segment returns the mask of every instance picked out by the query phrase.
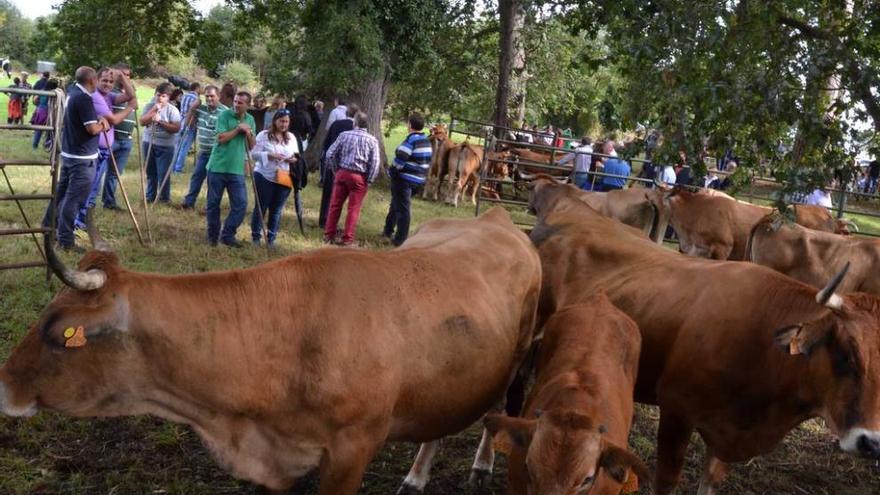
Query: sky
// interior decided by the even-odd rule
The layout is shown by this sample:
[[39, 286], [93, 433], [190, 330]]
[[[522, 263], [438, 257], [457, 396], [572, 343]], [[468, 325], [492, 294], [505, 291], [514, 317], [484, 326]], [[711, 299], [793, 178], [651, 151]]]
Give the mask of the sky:
[[[12, 4], [17, 7], [24, 17], [34, 19], [41, 16], [45, 16], [54, 12], [51, 6], [61, 4], [63, 0], [10, 0]], [[223, 3], [224, 0], [189, 0], [195, 7], [198, 10], [203, 13], [207, 13], [213, 6]]]

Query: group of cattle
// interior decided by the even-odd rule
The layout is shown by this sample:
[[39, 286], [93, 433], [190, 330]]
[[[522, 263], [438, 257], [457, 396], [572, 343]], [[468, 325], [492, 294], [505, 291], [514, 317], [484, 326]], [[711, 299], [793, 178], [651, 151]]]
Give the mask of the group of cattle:
[[[442, 196], [445, 201], [457, 207], [460, 199], [469, 192], [472, 203], [476, 203], [477, 194], [497, 199], [500, 197], [499, 181], [491, 184], [481, 184], [480, 180], [485, 151], [483, 146], [471, 143], [468, 139], [460, 143], [456, 143], [450, 138], [447, 128], [444, 124], [438, 124], [431, 127], [429, 138], [432, 146], [432, 159], [425, 187], [422, 192], [422, 199], [430, 198], [437, 202]], [[486, 176], [497, 181], [520, 180], [527, 174], [537, 172], [528, 164], [552, 165], [552, 154], [533, 149], [517, 147], [500, 146], [497, 151], [489, 151], [486, 157]], [[544, 171], [540, 168], [536, 171]]]
[[[509, 445], [508, 494], [615, 495], [651, 475], [642, 461], [626, 449], [635, 401], [660, 406], [653, 488], [657, 494], [668, 495], [678, 483], [692, 431], [704, 439], [708, 454], [699, 494], [712, 495], [725, 476], [728, 465], [771, 451], [791, 429], [809, 418], [822, 417], [846, 452], [880, 458], [880, 301], [868, 283], [847, 276], [870, 264], [871, 251], [848, 238], [786, 226], [779, 218], [759, 219], [740, 234], [742, 204], [732, 199], [688, 192], [636, 189], [648, 207], [627, 206], [610, 192], [601, 197], [540, 175], [529, 185], [529, 204], [538, 221], [528, 237], [515, 227], [506, 211], [496, 207], [474, 220], [438, 219], [425, 222], [401, 247], [387, 252], [325, 247], [243, 270], [172, 276], [126, 270], [111, 251], [91, 250], [74, 270], [64, 266], [46, 241], [47, 260], [65, 284], [0, 369], [0, 413], [26, 417], [44, 409], [82, 417], [150, 414], [192, 426], [226, 470], [281, 494], [314, 469], [319, 473], [321, 495], [356, 494], [369, 461], [386, 441], [424, 442], [399, 493], [422, 493], [442, 437], [460, 432], [482, 417], [486, 428], [473, 465], [472, 478], [476, 483], [492, 473], [494, 440]], [[851, 260], [837, 273], [800, 267], [821, 290], [759, 264], [701, 259], [674, 252], [655, 242], [667, 218], [690, 253], [722, 258], [768, 256], [783, 266], [798, 245], [815, 254], [840, 237], [850, 248], [835, 248], [827, 265]], [[730, 231], [706, 235], [708, 227], [692, 228], [704, 212]]]

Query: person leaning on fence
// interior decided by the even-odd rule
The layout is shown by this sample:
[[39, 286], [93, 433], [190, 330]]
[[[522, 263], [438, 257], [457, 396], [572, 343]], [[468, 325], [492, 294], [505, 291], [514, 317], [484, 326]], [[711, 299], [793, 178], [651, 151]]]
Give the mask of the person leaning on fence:
[[[222, 112], [218, 117], [216, 126], [217, 142], [213, 149], [207, 165], [208, 192], [206, 213], [207, 219], [207, 241], [212, 246], [216, 246], [219, 242], [230, 247], [240, 247], [244, 246], [234, 237], [245, 216], [247, 205], [247, 189], [245, 183], [245, 171], [248, 154], [255, 144], [255, 130], [256, 126], [253, 116], [247, 112], [252, 96], [246, 91], [239, 91], [233, 101], [233, 108]], [[224, 191], [229, 195], [230, 211], [221, 230], [220, 217], [220, 205]]]
[[[116, 167], [109, 167], [106, 173], [102, 197], [102, 201], [104, 209], [116, 210], [120, 209], [117, 201], [116, 192], [120, 178], [116, 173], [123, 174], [134, 145], [132, 135], [136, 122], [136, 112], [132, 111], [120, 122], [114, 126], [112, 152], [116, 162]], [[128, 103], [121, 95], [137, 95], [132, 83], [130, 66], [124, 63], [114, 65], [114, 72], [116, 76], [116, 81], [112, 91], [114, 102], [112, 110], [115, 114], [125, 109]], [[134, 108], [138, 108], [135, 103]]]
[[219, 91], [216, 86], [207, 85], [204, 92], [205, 105], [198, 100], [192, 105], [186, 119], [190, 126], [197, 129], [198, 149], [195, 166], [191, 176], [189, 188], [181, 205], [181, 209], [193, 209], [207, 175], [206, 167], [217, 140], [216, 125], [219, 115], [229, 109], [219, 101]]
[[618, 158], [614, 142], [609, 140], [603, 146], [603, 154], [611, 156], [605, 160], [603, 172], [610, 175], [601, 177], [601, 191], [609, 191], [623, 189], [631, 172], [631, 167], [629, 163]]
[[[143, 135], [142, 152], [146, 159], [146, 171], [147, 181], [146, 198], [148, 202], [154, 202], [157, 197], [160, 202], [166, 203], [170, 202], [171, 179], [168, 175], [174, 156], [176, 134], [180, 129], [181, 117], [178, 109], [170, 103], [170, 96], [173, 91], [173, 84], [165, 82], [157, 86], [154, 98], [146, 105], [140, 118], [140, 124], [146, 126]], [[162, 190], [157, 190], [164, 183]]]
[[[177, 148], [175, 154], [175, 160], [173, 164], [173, 173], [183, 173], [187, 156], [196, 138], [196, 127], [187, 125], [188, 121], [184, 119], [182, 123], [182, 128], [179, 133]], [[180, 105], [180, 113], [182, 117], [188, 115], [190, 109], [196, 101], [199, 101], [201, 92], [201, 86], [198, 82], [194, 82], [189, 85], [189, 91], [184, 92], [181, 98]]]
[[327, 166], [325, 158], [328, 150], [335, 142], [341, 133], [354, 129], [354, 117], [359, 111], [359, 105], [352, 103], [347, 106], [347, 112], [344, 118], [335, 121], [330, 127], [324, 140], [320, 168], [320, 182], [322, 186], [321, 204], [320, 205], [318, 225], [322, 230], [326, 225], [327, 213], [329, 209], [330, 200], [333, 192], [334, 178], [335, 174], [332, 168]]
[[256, 143], [251, 153], [255, 165], [253, 176], [257, 198], [252, 215], [251, 230], [253, 243], [259, 245], [262, 236], [263, 222], [267, 225], [267, 242], [270, 247], [274, 245], [284, 206], [294, 186], [290, 167], [298, 162], [300, 152], [297, 139], [289, 130], [291, 122], [290, 113], [287, 109], [276, 110], [269, 126], [256, 136]]
[[[49, 103], [50, 97], [45, 95], [38, 95], [34, 97], [35, 109], [30, 121], [31, 125], [40, 126], [44, 126], [49, 124]], [[34, 136], [32, 142], [32, 147], [34, 150], [38, 149], [43, 135], [46, 134], [45, 149], [47, 150], [51, 149], [52, 141], [52, 131], [46, 131], [39, 129], [34, 131]], [[42, 89], [48, 91], [53, 91], [58, 88], [58, 81], [52, 78]]]
[[[355, 115], [355, 129], [342, 133], [336, 141], [328, 150], [326, 157], [327, 166], [331, 167], [335, 172], [334, 186], [324, 233], [324, 242], [349, 246], [354, 243], [356, 228], [363, 201], [367, 193], [368, 187], [377, 177], [381, 164], [378, 140], [367, 131], [368, 116], [361, 111]], [[342, 206], [348, 200], [348, 208], [344, 230], [341, 239], [337, 240], [337, 227], [341, 214]]]
[[396, 150], [395, 157], [389, 170], [391, 197], [391, 201], [384, 227], [383, 236], [395, 246], [399, 246], [405, 242], [408, 236], [411, 216], [411, 198], [414, 193], [425, 185], [427, 173], [430, 167], [432, 152], [431, 144], [423, 132], [424, 126], [424, 119], [422, 115], [415, 113], [408, 118], [408, 135], [400, 146]]
[[[76, 246], [74, 232], [74, 221], [80, 205], [87, 199], [95, 174], [95, 162], [98, 157], [98, 134], [110, 130], [110, 125], [105, 119], [96, 115], [91, 94], [96, 90], [97, 80], [95, 69], [83, 65], [75, 71], [75, 84], [70, 89], [64, 114], [61, 151], [62, 165], [55, 193], [55, 201], [57, 216], [57, 238], [60, 249], [85, 253], [83, 248]], [[53, 211], [51, 201], [42, 222], [43, 227], [49, 227]]]
[[[22, 103], [23, 95], [19, 93], [7, 93], [9, 100], [7, 108], [7, 124], [22, 124]], [[13, 84], [8, 87], [11, 88], [18, 88], [20, 85], [20, 77], [14, 77]]]
[[572, 173], [572, 181], [576, 187], [583, 189], [589, 180], [589, 172], [592, 161], [593, 145], [590, 137], [585, 136], [581, 138], [579, 146], [575, 148], [574, 152], [566, 155], [557, 162], [560, 166], [566, 164], [574, 160], [574, 165]]
[[[98, 73], [98, 89], [92, 93], [93, 104], [97, 115], [106, 119], [111, 126], [119, 124], [133, 111], [137, 104], [134, 93], [113, 94], [112, 90], [116, 81], [114, 71], [109, 68], [102, 68]], [[85, 229], [88, 209], [94, 207], [102, 185], [102, 180], [108, 168], [112, 168], [110, 155], [114, 140], [114, 133], [112, 131], [103, 133], [99, 137], [99, 155], [96, 167], [96, 174], [87, 201], [81, 206], [74, 225], [80, 229]], [[114, 113], [111, 108], [115, 103], [124, 102], [128, 103], [124, 109]]]

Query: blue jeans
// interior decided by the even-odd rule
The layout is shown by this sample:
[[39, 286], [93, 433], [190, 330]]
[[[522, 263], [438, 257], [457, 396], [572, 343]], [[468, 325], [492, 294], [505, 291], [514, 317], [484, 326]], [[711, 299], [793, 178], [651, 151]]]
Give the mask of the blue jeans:
[[576, 172], [574, 174], [573, 181], [574, 185], [580, 189], [584, 189], [584, 187], [589, 180], [591, 176], [586, 172]]
[[[96, 174], [96, 160], [92, 159], [85, 160], [62, 157], [62, 166], [56, 192], [57, 218], [57, 235], [58, 243], [63, 247], [70, 247], [75, 244], [74, 229], [74, 222], [80, 206], [86, 201]], [[49, 227], [52, 211], [52, 203], [50, 202], [42, 223], [44, 227]]]
[[206, 152], [202, 152], [198, 154], [194, 170], [191, 176], [189, 190], [183, 201], [183, 205], [187, 207], [194, 207], [203, 184], [207, 175], [206, 167], [211, 155], [211, 151], [209, 150]]
[[190, 149], [195, 141], [196, 133], [196, 127], [184, 129], [179, 135], [179, 141], [175, 151], [175, 160], [173, 166], [173, 172], [178, 173], [182, 173], [185, 167], [185, 162]]
[[[151, 149], [148, 142], [144, 142], [142, 150], [146, 158], [148, 150], [149, 152], [146, 168], [147, 181], [146, 198], [148, 202], [153, 202], [156, 197], [158, 188], [164, 180], [173, 159], [174, 153], [174, 147], [170, 146], [158, 146], [154, 144]], [[159, 201], [168, 203], [170, 200], [171, 178], [169, 177], [159, 194]]]
[[[119, 179], [111, 163], [108, 163], [108, 167], [105, 178], [102, 196], [103, 208], [118, 208], [115, 193], [118, 185]], [[133, 147], [133, 139], [116, 139], [112, 147], [112, 151], [120, 174], [123, 173]]]
[[36, 130], [35, 132], [34, 130], [34, 135], [32, 143], [32, 148], [36, 150], [36, 149], [38, 149], [44, 130]]
[[109, 166], [110, 155], [109, 150], [103, 148], [99, 150], [99, 156], [97, 160], [96, 172], [89, 193], [87, 200], [81, 205], [75, 221], [76, 228], [85, 230], [87, 214], [89, 209], [94, 207], [96, 203], [98, 194], [101, 190], [102, 180]]
[[391, 203], [385, 222], [383, 233], [386, 237], [390, 237], [394, 234], [392, 242], [395, 246], [400, 246], [407, 239], [410, 225], [411, 213], [411, 197], [414, 191], [418, 186], [400, 178], [398, 173], [390, 172], [390, 179]]
[[254, 173], [253, 176], [260, 210], [255, 206], [252, 215], [251, 225], [252, 233], [252, 239], [257, 242], [261, 239], [263, 220], [267, 222], [267, 241], [270, 245], [275, 241], [284, 206], [292, 190], [266, 179], [259, 173]]
[[[245, 217], [247, 202], [247, 194], [244, 175], [208, 172], [207, 176], [208, 188], [206, 213], [207, 217], [207, 241], [215, 243], [218, 239], [226, 243], [234, 241], [236, 232]], [[228, 192], [230, 207], [230, 211], [223, 225], [222, 234], [220, 230], [220, 204], [224, 191]]]

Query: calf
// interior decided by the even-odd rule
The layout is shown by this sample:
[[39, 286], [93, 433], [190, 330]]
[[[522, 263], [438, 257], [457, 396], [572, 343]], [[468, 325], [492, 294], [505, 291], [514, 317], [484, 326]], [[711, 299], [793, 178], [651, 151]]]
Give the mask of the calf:
[[447, 201], [451, 195], [453, 205], [457, 208], [459, 199], [468, 183], [472, 185], [471, 201], [476, 205], [476, 196], [479, 184], [479, 173], [484, 151], [482, 146], [470, 144], [466, 142], [452, 148], [448, 156], [449, 171], [448, 178]]
[[[530, 392], [522, 419], [494, 414], [486, 415], [485, 424], [490, 432], [508, 434], [513, 444], [508, 465], [508, 495], [540, 494], [545, 495], [618, 495], [630, 469], [643, 479], [650, 477], [642, 461], [626, 450], [633, 412], [633, 387], [636, 381], [641, 337], [635, 323], [612, 305], [601, 291], [588, 298], [581, 297], [581, 304], [567, 306], [553, 314], [544, 327], [534, 386]], [[629, 486], [638, 485], [631, 474]]]
[[426, 178], [426, 183], [422, 191], [421, 198], [426, 199], [430, 191], [433, 192], [432, 198], [435, 202], [438, 200], [442, 179], [448, 173], [448, 157], [450, 151], [456, 144], [448, 137], [446, 124], [439, 124], [432, 127], [429, 138], [432, 148], [432, 157], [429, 172]]

